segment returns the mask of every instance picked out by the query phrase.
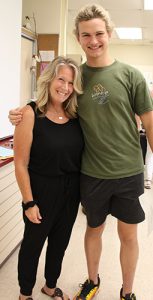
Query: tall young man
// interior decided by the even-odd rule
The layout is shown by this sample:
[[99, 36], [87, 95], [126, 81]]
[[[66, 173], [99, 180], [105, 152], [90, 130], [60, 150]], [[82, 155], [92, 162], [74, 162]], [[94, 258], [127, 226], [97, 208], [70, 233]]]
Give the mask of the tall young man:
[[110, 214], [117, 218], [118, 229], [118, 233], [121, 245], [120, 250], [120, 259], [122, 275], [122, 284], [120, 295], [120, 300], [137, 300], [133, 292], [133, 284], [138, 256], [137, 224], [145, 219], [144, 212], [139, 201], [139, 197], [143, 192], [144, 181], [143, 178], [143, 162], [138, 133], [135, 118], [135, 114], [139, 115], [146, 131], [151, 148], [153, 152], [153, 107], [150, 95], [144, 79], [140, 72], [134, 68], [113, 59], [109, 52], [109, 43], [113, 29], [113, 25], [109, 15], [105, 9], [96, 5], [92, 5], [84, 8], [79, 12], [75, 20], [75, 34], [80, 44], [86, 55], [87, 61], [82, 65], [83, 83], [84, 94], [79, 97], [78, 104], [78, 112], [85, 139], [85, 149], [82, 161], [81, 193], [82, 197], [82, 204], [86, 211], [87, 219], [87, 228], [85, 236], [85, 249], [87, 261], [89, 279], [83, 284], [81, 289], [73, 300], [89, 300], [93, 298], [100, 285], [98, 270], [102, 248], [102, 236], [104, 229], [107, 215]]
[[[104, 229], [107, 215], [110, 214], [117, 218], [118, 233], [121, 245], [120, 250], [120, 259], [122, 275], [122, 284], [120, 295], [120, 300], [137, 300], [133, 292], [133, 284], [138, 256], [137, 224], [143, 221], [145, 217], [144, 212], [139, 201], [139, 197], [143, 192], [144, 181], [143, 178], [143, 162], [137, 127], [135, 119], [135, 114], [139, 115], [145, 129], [150, 146], [153, 152], [153, 108], [152, 101], [145, 80], [139, 71], [132, 67], [115, 60], [110, 56], [109, 49], [109, 43], [113, 29], [113, 25], [108, 13], [103, 8], [96, 5], [91, 5], [81, 10], [78, 14], [75, 21], [75, 33], [80, 44], [86, 55], [87, 61], [82, 66], [83, 82], [84, 94], [78, 98], [78, 112], [85, 139], [85, 149], [82, 161], [82, 170], [81, 185], [82, 203], [85, 208], [87, 217], [87, 228], [85, 236], [85, 249], [87, 261], [89, 279], [83, 284], [81, 289], [73, 300], [91, 300], [99, 288], [100, 280], [98, 273], [99, 264], [102, 250], [102, 236]], [[22, 116], [14, 117], [17, 111], [11, 112], [10, 118], [16, 125]]]

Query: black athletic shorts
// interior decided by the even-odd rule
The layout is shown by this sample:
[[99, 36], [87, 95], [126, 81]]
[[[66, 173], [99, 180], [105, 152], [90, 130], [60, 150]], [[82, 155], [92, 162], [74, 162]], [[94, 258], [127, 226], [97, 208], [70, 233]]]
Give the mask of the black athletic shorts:
[[110, 214], [115, 217], [119, 220], [129, 224], [136, 224], [141, 222], [145, 219], [145, 215], [143, 210], [139, 201], [139, 197], [144, 191], [144, 178], [143, 173], [125, 178], [115, 179], [100, 179], [92, 177], [82, 174], [81, 177], [80, 187], [81, 191], [81, 202], [86, 211], [87, 221], [89, 226], [94, 228], [99, 226], [104, 223], [108, 214]]

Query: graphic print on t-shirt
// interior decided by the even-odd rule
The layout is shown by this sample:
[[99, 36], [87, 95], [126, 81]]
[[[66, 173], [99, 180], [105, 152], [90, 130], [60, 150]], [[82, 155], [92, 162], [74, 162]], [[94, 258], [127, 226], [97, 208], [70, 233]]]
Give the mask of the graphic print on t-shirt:
[[97, 104], [105, 104], [109, 101], [108, 98], [109, 94], [107, 90], [101, 85], [101, 83], [98, 84], [93, 86], [92, 99], [97, 102], [99, 103]]

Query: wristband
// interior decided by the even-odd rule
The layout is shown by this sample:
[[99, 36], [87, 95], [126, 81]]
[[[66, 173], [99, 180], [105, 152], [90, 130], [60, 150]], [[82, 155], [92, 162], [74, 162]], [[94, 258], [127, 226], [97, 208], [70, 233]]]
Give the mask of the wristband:
[[36, 205], [36, 201], [35, 200], [31, 200], [33, 201], [29, 201], [25, 203], [23, 201], [22, 204], [23, 211], [25, 211], [30, 208], [35, 206]]

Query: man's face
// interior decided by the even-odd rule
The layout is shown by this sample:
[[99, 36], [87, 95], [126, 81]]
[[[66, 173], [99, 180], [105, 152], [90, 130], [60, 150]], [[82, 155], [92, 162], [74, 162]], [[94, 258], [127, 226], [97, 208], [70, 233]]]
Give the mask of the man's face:
[[111, 34], [107, 32], [105, 23], [102, 19], [98, 18], [97, 18], [86, 21], [84, 21], [80, 22], [78, 27], [79, 33], [78, 40], [87, 57], [87, 59], [92, 59], [97, 58], [103, 56], [105, 52], [106, 53], [111, 35]]

